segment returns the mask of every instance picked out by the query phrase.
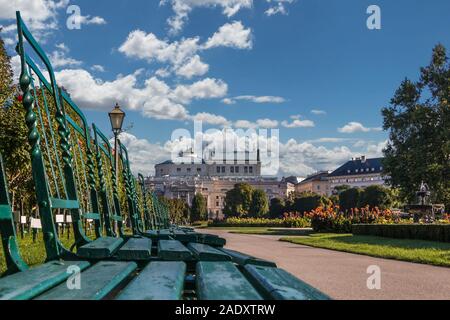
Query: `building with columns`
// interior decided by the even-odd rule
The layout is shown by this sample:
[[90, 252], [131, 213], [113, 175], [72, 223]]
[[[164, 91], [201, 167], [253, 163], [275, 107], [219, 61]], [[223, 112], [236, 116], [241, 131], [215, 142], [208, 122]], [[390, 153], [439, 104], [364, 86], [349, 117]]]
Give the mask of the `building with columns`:
[[223, 213], [224, 203], [226, 192], [230, 190], [238, 183], [248, 183], [254, 187], [265, 191], [269, 200], [275, 197], [286, 198], [290, 193], [295, 191], [295, 185], [288, 181], [275, 178], [261, 177], [261, 164], [258, 153], [256, 161], [249, 160], [247, 156], [245, 160], [237, 160], [235, 155], [235, 160], [229, 161], [208, 161], [196, 159], [193, 155], [191, 161], [176, 163], [172, 161], [168, 161], [155, 165], [155, 176], [147, 178], [146, 185], [158, 194], [170, 198], [182, 199], [190, 205], [195, 194], [200, 193], [206, 198], [209, 215], [210, 219], [220, 220], [224, 218]]

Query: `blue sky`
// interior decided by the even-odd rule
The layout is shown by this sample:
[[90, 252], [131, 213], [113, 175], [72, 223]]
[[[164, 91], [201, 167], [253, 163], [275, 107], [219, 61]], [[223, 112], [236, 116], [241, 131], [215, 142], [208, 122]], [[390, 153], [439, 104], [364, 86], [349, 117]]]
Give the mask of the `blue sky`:
[[[422, 1], [416, 0], [379, 1], [351, 0], [342, 1], [284, 0], [225, 0], [105, 1], [35, 0], [32, 5], [24, 1], [0, 0], [0, 24], [6, 28], [0, 35], [5, 39], [11, 54], [15, 42], [14, 11], [19, 8], [54, 63], [58, 81], [65, 86], [89, 118], [105, 131], [109, 131], [109, 121], [106, 114], [117, 99], [127, 113], [126, 126], [133, 122], [133, 126], [123, 137], [132, 154], [133, 166], [150, 175], [154, 164], [170, 156], [171, 136], [174, 129], [183, 128], [193, 131], [193, 119], [204, 119], [204, 128], [278, 128], [280, 136], [280, 176], [293, 174], [303, 176], [317, 170], [334, 168], [351, 157], [359, 155], [379, 156], [388, 136], [382, 130], [381, 107], [386, 106], [402, 79], [406, 77], [417, 79], [420, 67], [429, 63], [432, 48], [439, 42], [450, 48], [450, 2], [445, 0]], [[366, 24], [368, 7], [374, 4], [381, 8], [381, 30], [369, 30]], [[66, 25], [69, 5], [79, 5], [82, 17], [80, 29], [70, 30]]]

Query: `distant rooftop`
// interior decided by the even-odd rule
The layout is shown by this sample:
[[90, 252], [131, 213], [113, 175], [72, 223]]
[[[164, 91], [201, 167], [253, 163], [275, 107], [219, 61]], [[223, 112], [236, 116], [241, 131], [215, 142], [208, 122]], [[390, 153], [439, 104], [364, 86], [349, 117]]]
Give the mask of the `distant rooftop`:
[[328, 177], [342, 176], [357, 175], [361, 175], [371, 173], [376, 174], [382, 173], [383, 169], [382, 164], [382, 158], [376, 158], [366, 159], [363, 155], [362, 157], [353, 159], [347, 162], [343, 165], [331, 173]]

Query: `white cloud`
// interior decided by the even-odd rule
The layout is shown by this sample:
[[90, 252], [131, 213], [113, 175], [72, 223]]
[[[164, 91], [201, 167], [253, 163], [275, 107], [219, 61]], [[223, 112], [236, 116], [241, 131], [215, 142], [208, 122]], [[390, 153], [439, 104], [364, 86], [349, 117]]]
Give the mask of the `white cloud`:
[[[22, 17], [29, 28], [38, 38], [47, 34], [53, 30], [57, 29], [58, 25], [56, 20], [57, 12], [60, 9], [66, 8], [70, 0], [62, 0], [58, 1], [50, 0], [35, 0], [31, 1], [25, 0], [0, 0], [0, 20], [16, 20], [16, 11], [20, 11]], [[10, 27], [3, 31], [13, 31], [17, 29], [14, 27]]]
[[293, 120], [293, 121], [289, 123], [288, 121], [282, 121], [282, 126], [286, 128], [292, 128], [309, 127], [314, 127], [315, 125], [315, 123], [313, 121], [309, 120], [301, 120], [298, 118], [294, 119]]
[[229, 126], [230, 123], [225, 117], [205, 112], [201, 112], [191, 117], [192, 120], [197, 121], [201, 121], [209, 124], [221, 126]]
[[252, 129], [261, 128], [270, 129], [278, 127], [278, 121], [276, 120], [269, 119], [265, 118], [267, 119], [259, 119], [255, 121], [257, 122], [253, 122], [246, 120], [239, 120], [235, 121], [234, 126], [235, 128], [246, 129]]
[[287, 15], [288, 13], [287, 9], [286, 8], [286, 4], [290, 4], [294, 2], [294, 0], [267, 0], [265, 1], [271, 4], [271, 6], [264, 13], [268, 16], [272, 16], [278, 14]]
[[218, 31], [213, 34], [213, 36], [208, 39], [204, 46], [205, 50], [206, 49], [217, 47], [230, 47], [240, 49], [252, 49], [252, 37], [250, 28], [245, 28], [240, 21], [234, 21], [234, 22], [226, 24], [220, 27]]
[[228, 105], [235, 104], [237, 100], [242, 100], [249, 101], [255, 103], [271, 103], [280, 104], [285, 102], [286, 101], [284, 98], [275, 96], [261, 96], [245, 95], [241, 95], [243, 96], [239, 96], [232, 98], [226, 98], [222, 100], [223, 103]]
[[58, 48], [62, 49], [53, 51], [49, 57], [50, 60], [53, 67], [54, 68], [65, 67], [69, 67], [80, 66], [82, 63], [82, 61], [69, 57], [65, 54], [69, 52], [69, 49], [63, 44], [59, 44]]
[[230, 17], [236, 14], [239, 10], [247, 8], [251, 8], [253, 4], [253, 0], [161, 0], [160, 5], [170, 4], [174, 12], [174, 16], [170, 17], [167, 21], [170, 27], [170, 33], [175, 34], [179, 33], [182, 29], [184, 25], [188, 20], [189, 15], [193, 9], [197, 8], [206, 7], [221, 7], [224, 15]]
[[97, 25], [103, 25], [107, 23], [105, 19], [101, 17], [97, 16], [91, 17], [90, 15], [84, 16], [80, 15], [74, 19], [75, 22], [80, 24], [81, 25], [85, 24], [86, 25], [92, 25], [90, 24]]
[[105, 68], [101, 65], [93, 65], [91, 68], [91, 70], [99, 72], [105, 72]]
[[247, 129], [255, 128], [256, 126], [256, 124], [247, 120], [239, 120], [234, 123], [234, 127], [238, 128]]
[[257, 126], [261, 128], [274, 128], [278, 127], [278, 122], [277, 120], [265, 119], [258, 119], [256, 122]]
[[170, 151], [160, 144], [152, 143], [145, 139], [140, 139], [133, 135], [129, 133], [120, 133], [120, 139], [127, 149], [130, 159], [130, 163], [133, 174], [138, 175], [136, 174], [141, 173], [145, 176], [152, 175], [154, 174], [154, 168], [155, 164], [162, 162], [170, 158]]
[[240, 22], [235, 22], [232, 24], [227, 24], [223, 26], [204, 44], [200, 44], [200, 37], [184, 38], [178, 41], [169, 42], [168, 40], [162, 40], [152, 33], [147, 33], [141, 30], [137, 30], [130, 32], [127, 38], [118, 50], [127, 57], [145, 60], [150, 63], [155, 62], [168, 64], [169, 68], [161, 68], [166, 76], [172, 72], [178, 75], [189, 79], [195, 76], [200, 76], [206, 74], [209, 69], [209, 65], [203, 62], [198, 54], [200, 52], [214, 47], [221, 46], [231, 47], [239, 49], [246, 49], [251, 47], [251, 30], [244, 28]]
[[312, 112], [310, 113], [317, 115], [326, 115], [327, 113], [327, 112], [323, 110], [314, 109], [310, 111]]
[[228, 89], [228, 85], [224, 81], [211, 78], [206, 78], [189, 85], [178, 85], [173, 91], [173, 93], [176, 98], [176, 100], [182, 103], [190, 103], [194, 99], [199, 99], [218, 98], [222, 97], [227, 94]]
[[364, 132], [377, 131], [381, 131], [382, 129], [377, 127], [375, 128], [368, 128], [366, 127], [362, 124], [358, 122], [350, 122], [341, 128], [338, 128], [338, 132], [343, 133], [347, 133]]
[[195, 76], [201, 76], [207, 73], [209, 69], [209, 65], [204, 63], [201, 61], [199, 56], [195, 55], [194, 57], [190, 58], [190, 59], [187, 63], [176, 70], [176, 74], [182, 76], [183, 76], [188, 79], [190, 79]]
[[163, 81], [155, 77], [146, 79], [143, 86], [139, 84], [138, 78], [142, 73], [141, 69], [132, 74], [120, 76], [111, 81], [103, 81], [95, 78], [88, 71], [81, 69], [66, 69], [55, 73], [58, 83], [66, 88], [76, 102], [83, 108], [110, 110], [116, 101], [126, 109], [140, 111], [146, 117], [159, 119], [182, 120], [191, 120], [195, 117], [211, 124], [225, 125], [228, 121], [223, 117], [207, 113], [202, 113], [192, 116], [185, 107], [194, 100], [201, 99], [222, 98], [227, 92], [228, 85], [220, 79], [208, 78], [193, 83], [171, 87]]

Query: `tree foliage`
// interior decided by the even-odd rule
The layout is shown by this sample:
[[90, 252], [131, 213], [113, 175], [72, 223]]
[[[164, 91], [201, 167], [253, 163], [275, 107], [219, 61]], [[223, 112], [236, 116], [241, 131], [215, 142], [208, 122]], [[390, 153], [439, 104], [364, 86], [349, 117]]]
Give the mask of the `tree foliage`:
[[270, 202], [270, 208], [269, 210], [270, 218], [279, 218], [283, 215], [285, 208], [285, 202], [283, 199], [276, 197], [274, 198], [272, 198]]
[[378, 207], [380, 209], [387, 209], [391, 208], [392, 204], [393, 204], [394, 200], [393, 194], [390, 189], [383, 186], [377, 185], [368, 186], [360, 196], [360, 201], [359, 206], [362, 207], [368, 206], [372, 208]]
[[228, 217], [241, 217], [248, 216], [252, 202], [252, 197], [253, 189], [251, 185], [247, 183], [237, 183], [232, 190], [227, 191], [224, 203], [224, 208], [223, 213]]
[[268, 199], [266, 194], [263, 190], [259, 189], [254, 189], [252, 195], [252, 201], [249, 214], [251, 215], [249, 216], [261, 218], [266, 217], [269, 211], [269, 206]]
[[445, 47], [439, 44], [433, 50], [431, 62], [427, 67], [421, 68], [420, 78], [416, 83], [406, 78], [400, 85], [391, 101], [390, 106], [383, 109], [384, 129], [389, 131], [389, 142], [384, 152], [385, 159], [383, 167], [391, 185], [400, 189], [400, 195], [408, 201], [414, 201], [415, 194], [422, 180], [430, 186], [433, 196], [433, 201], [446, 204], [447, 209], [450, 205], [450, 107], [449, 103], [450, 95], [450, 66]]
[[200, 193], [196, 193], [192, 201], [192, 203], [190, 211], [190, 218], [191, 222], [200, 221], [204, 221], [208, 219], [208, 215], [207, 204], [206, 198]]
[[361, 188], [351, 188], [340, 192], [339, 197], [339, 205], [342, 210], [346, 211], [359, 207], [361, 198], [363, 191]]
[[27, 136], [28, 130], [25, 121], [25, 112], [18, 98], [19, 88], [14, 84], [10, 58], [5, 49], [3, 40], [0, 37], [0, 152], [2, 153], [5, 164], [10, 190], [13, 194], [15, 198], [19, 198], [31, 205], [33, 201], [33, 187], [31, 169], [31, 164]]

